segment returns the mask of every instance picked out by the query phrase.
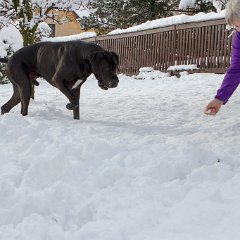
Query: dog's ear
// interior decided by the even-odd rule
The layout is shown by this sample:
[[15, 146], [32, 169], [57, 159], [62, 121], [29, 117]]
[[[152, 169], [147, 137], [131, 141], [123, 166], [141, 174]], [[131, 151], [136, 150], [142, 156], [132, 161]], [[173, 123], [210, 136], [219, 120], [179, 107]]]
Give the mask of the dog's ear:
[[91, 71], [92, 67], [92, 65], [89, 59], [87, 57], [85, 60], [84, 58], [84, 62], [86, 67], [86, 71]]
[[94, 52], [89, 55], [88, 58], [90, 62], [91, 66], [94, 72], [98, 67], [99, 63], [100, 63], [102, 58], [104, 57], [104, 53], [100, 51], [96, 51], [98, 52]]
[[94, 70], [98, 68], [99, 66], [99, 65], [103, 59], [104, 58], [108, 59], [108, 61], [111, 61], [117, 67], [119, 64], [119, 55], [114, 52], [100, 51], [96, 51], [98, 52], [91, 53], [88, 57], [89, 60], [93, 69]]
[[116, 63], [116, 66], [120, 65], [119, 64], [119, 55], [116, 53], [112, 51], [110, 52], [114, 59]]

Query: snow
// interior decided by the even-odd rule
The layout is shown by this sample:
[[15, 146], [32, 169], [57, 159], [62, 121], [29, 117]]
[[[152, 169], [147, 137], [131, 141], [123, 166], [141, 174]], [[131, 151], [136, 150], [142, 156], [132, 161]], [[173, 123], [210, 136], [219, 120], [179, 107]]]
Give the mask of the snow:
[[137, 76], [133, 76], [134, 79], [143, 80], [153, 80], [161, 78], [167, 77], [171, 74], [167, 73], [165, 73], [158, 70], [155, 70], [151, 67], [143, 67], [139, 69], [139, 74]]
[[[72, 112], [66, 109], [67, 100], [61, 93], [41, 79], [40, 86], [36, 87], [35, 100], [31, 100], [28, 116], [23, 117], [20, 113], [20, 104], [10, 112], [0, 117], [0, 240], [153, 240], [200, 240], [204, 239], [213, 240], [239, 239], [240, 197], [239, 189], [240, 185], [239, 140], [240, 131], [239, 114], [240, 95], [238, 89], [227, 105], [223, 107], [217, 117], [204, 116], [203, 109], [215, 94], [223, 79], [223, 75], [209, 74], [188, 74], [182, 71], [179, 78], [173, 77], [149, 67], [140, 68], [140, 73], [136, 76], [119, 75], [120, 82], [117, 88], [104, 91], [98, 87], [96, 79], [92, 76], [83, 84], [81, 94], [81, 121], [72, 120]], [[201, 14], [191, 17], [182, 15], [150, 22], [123, 31], [136, 31], [174, 24], [211, 19], [224, 18], [223, 13], [206, 15]], [[17, 49], [21, 47], [22, 39], [13, 28], [6, 34], [0, 33], [1, 40], [7, 39]], [[0, 105], [4, 104], [12, 94], [12, 84], [0, 85]], [[96, 37], [95, 32], [72, 36], [44, 40], [60, 41]], [[189, 66], [178, 66], [181, 70], [189, 70]], [[0, 50], [0, 56], [5, 56]]]
[[47, 23], [46, 22], [42, 22], [38, 24], [37, 31], [42, 32], [46, 35], [50, 34], [51, 33], [51, 29]]
[[[189, 7], [194, 7], [194, 5], [195, 5], [197, 1], [195, 0], [180, 0], [179, 8], [182, 9], [187, 9]], [[226, 2], [227, 1], [217, 0], [210, 0], [207, 2], [212, 2], [214, 7], [215, 7], [215, 9], [219, 12], [221, 11], [223, 7]]]
[[65, 41], [78, 40], [85, 39], [95, 37], [96, 37], [97, 34], [94, 32], [85, 32], [77, 34], [73, 35], [60, 37], [48, 37], [50, 38], [45, 37], [41, 40], [43, 41], [54, 41], [52, 42]]
[[8, 25], [8, 26], [3, 27], [0, 32], [0, 57], [6, 57], [9, 51], [9, 50], [14, 52], [23, 47], [23, 39], [19, 31], [16, 27], [12, 25]]
[[194, 7], [194, 6], [196, 2], [196, 0], [180, 0], [179, 8], [181, 9], [185, 9], [189, 7]]
[[[200, 240], [204, 239], [213, 240], [239, 239], [240, 197], [240, 182], [239, 141], [240, 131], [239, 114], [240, 95], [238, 89], [227, 105], [223, 107], [217, 117], [204, 116], [203, 111], [206, 104], [212, 99], [221, 83], [224, 75], [208, 74], [194, 74], [184, 75], [179, 78], [171, 77], [144, 69], [141, 73], [141, 80], [119, 74], [120, 83], [117, 88], [104, 91], [98, 87], [96, 79], [92, 75], [82, 87], [81, 104], [81, 121], [73, 120], [72, 113], [65, 108], [67, 101], [63, 95], [44, 81], [40, 80], [40, 86], [36, 88], [36, 97], [30, 104], [29, 115], [24, 117], [20, 115], [20, 106], [15, 107], [11, 112], [0, 117], [0, 239], [15, 240], [114, 240]], [[0, 85], [0, 99], [1, 105], [10, 98], [13, 88], [9, 85]]]
[[193, 22], [208, 21], [208, 20], [223, 19], [225, 16], [225, 12], [224, 10], [217, 13], [214, 12], [206, 13], [201, 12], [195, 15], [191, 16], [183, 14], [175, 16], [159, 19], [154, 20], [152, 21], [148, 21], [142, 24], [130, 27], [131, 28], [123, 29], [118, 29], [111, 31], [108, 35], [122, 34], [127, 33], [141, 31], [157, 28], [162, 27], [187, 23]]
[[188, 65], [176, 65], [168, 67], [168, 69], [166, 70], [173, 71], [188, 70], [193, 70], [198, 69], [197, 65], [195, 64], [190, 64]]
[[75, 11], [79, 18], [88, 17], [89, 17], [90, 13], [90, 11], [86, 6], [82, 6], [76, 11]]

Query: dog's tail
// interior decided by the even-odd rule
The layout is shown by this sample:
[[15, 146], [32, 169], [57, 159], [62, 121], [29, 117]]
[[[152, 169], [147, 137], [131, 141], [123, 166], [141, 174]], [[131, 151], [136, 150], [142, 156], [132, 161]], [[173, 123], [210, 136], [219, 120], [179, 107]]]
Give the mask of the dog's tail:
[[0, 58], [0, 63], [8, 63], [8, 59], [6, 58]]

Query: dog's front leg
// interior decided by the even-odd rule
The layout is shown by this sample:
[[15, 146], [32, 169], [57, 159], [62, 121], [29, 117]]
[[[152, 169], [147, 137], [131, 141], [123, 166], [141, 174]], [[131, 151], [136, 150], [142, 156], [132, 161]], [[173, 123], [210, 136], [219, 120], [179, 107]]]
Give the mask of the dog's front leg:
[[[81, 80], [80, 85], [79, 84], [76, 88], [72, 88], [71, 90], [73, 95], [74, 95], [78, 102], [78, 107], [74, 108], [73, 111], [73, 118], [76, 119], [80, 119], [80, 103], [79, 105], [80, 97], [80, 91], [82, 84], [87, 80], [85, 79], [83, 80]], [[68, 105], [72, 103], [70, 103], [65, 106], [69, 109]]]
[[67, 105], [67, 108], [70, 110], [74, 110], [74, 109], [79, 107], [79, 102], [78, 100], [72, 92], [72, 91], [69, 90], [63, 83], [63, 79], [57, 77], [57, 75], [55, 74], [51, 82], [53, 86], [54, 86], [60, 90], [68, 99], [70, 102], [71, 103]]
[[76, 119], [80, 119], [80, 109], [79, 104], [80, 106], [79, 102], [80, 96], [80, 87], [72, 90], [73, 94], [76, 98], [77, 100], [78, 98], [78, 105], [77, 107], [73, 109], [73, 118]]

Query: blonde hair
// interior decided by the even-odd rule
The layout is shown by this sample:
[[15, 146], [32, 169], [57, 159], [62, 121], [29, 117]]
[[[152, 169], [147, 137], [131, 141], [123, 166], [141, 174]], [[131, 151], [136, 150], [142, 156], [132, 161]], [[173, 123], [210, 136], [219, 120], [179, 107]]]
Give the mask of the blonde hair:
[[232, 25], [235, 18], [236, 20], [236, 18], [240, 19], [240, 0], [229, 0], [226, 6], [225, 11], [225, 17], [227, 24]]

